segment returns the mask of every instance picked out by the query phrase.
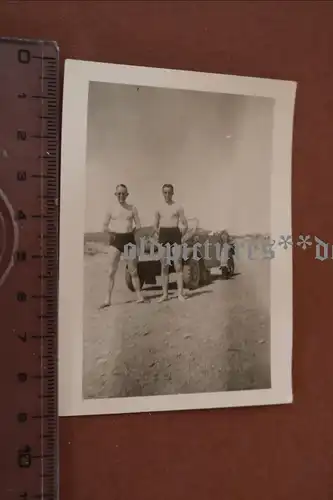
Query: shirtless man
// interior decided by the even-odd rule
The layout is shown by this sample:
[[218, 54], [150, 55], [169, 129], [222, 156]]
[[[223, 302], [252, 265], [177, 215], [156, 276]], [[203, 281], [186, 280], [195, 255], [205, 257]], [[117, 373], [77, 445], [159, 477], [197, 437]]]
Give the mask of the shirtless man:
[[[184, 214], [183, 208], [173, 200], [174, 190], [172, 184], [163, 184], [162, 191], [164, 198], [164, 202], [161, 207], [155, 212], [154, 229], [154, 233], [158, 234], [159, 243], [164, 246], [168, 243], [171, 245], [176, 244], [181, 246], [182, 238], [188, 229], [188, 224]], [[178, 256], [174, 254], [174, 265], [177, 276], [178, 297], [180, 301], [184, 301], [186, 297], [184, 296], [183, 289], [182, 260], [182, 252], [178, 252]], [[163, 294], [159, 301], [160, 302], [168, 300], [169, 265], [167, 260], [165, 250], [161, 263], [161, 273]], [[179, 228], [179, 222], [184, 226], [183, 233]]]
[[[119, 184], [116, 188], [115, 196], [117, 197], [117, 202], [113, 208], [107, 213], [104, 224], [104, 232], [109, 235], [110, 253], [109, 281], [106, 299], [101, 308], [105, 308], [111, 306], [111, 298], [114, 285], [115, 277], [118, 267], [121, 255], [124, 251], [125, 246], [129, 244], [135, 245], [134, 233], [141, 226], [137, 209], [134, 205], [130, 205], [126, 201], [129, 193], [127, 187], [123, 184]], [[137, 259], [129, 259], [125, 261], [132, 278], [133, 285], [137, 295], [137, 303], [143, 303], [144, 300], [140, 290], [140, 282], [137, 270]], [[111, 232], [109, 228], [111, 222]], [[129, 255], [131, 252], [127, 252]]]

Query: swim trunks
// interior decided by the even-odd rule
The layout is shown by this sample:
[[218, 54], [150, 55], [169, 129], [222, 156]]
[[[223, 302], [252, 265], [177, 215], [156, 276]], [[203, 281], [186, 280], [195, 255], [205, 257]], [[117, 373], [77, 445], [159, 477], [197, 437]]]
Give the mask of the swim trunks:
[[133, 232], [123, 233], [117, 233], [111, 232], [110, 234], [110, 238], [109, 242], [110, 246], [117, 248], [122, 254], [124, 251], [125, 246], [129, 244], [136, 245], [134, 234]]
[[171, 245], [176, 244], [180, 245], [181, 244], [181, 240], [182, 238], [180, 229], [177, 227], [161, 227], [159, 230], [159, 242], [161, 245], [165, 245], [168, 243]]

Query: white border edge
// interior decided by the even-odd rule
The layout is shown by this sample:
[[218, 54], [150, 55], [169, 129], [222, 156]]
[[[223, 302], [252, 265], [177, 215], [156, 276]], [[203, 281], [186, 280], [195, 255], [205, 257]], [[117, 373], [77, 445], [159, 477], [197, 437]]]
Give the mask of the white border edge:
[[[89, 81], [129, 84], [226, 93], [274, 98], [282, 105], [277, 110], [277, 114], [285, 112], [293, 116], [287, 128], [285, 122], [274, 134], [273, 158], [278, 147], [284, 150], [284, 176], [280, 174], [284, 193], [288, 193], [288, 203], [284, 205], [284, 220], [291, 229], [291, 179], [292, 143], [295, 99], [297, 86], [297, 82], [179, 70], [173, 70], [71, 60], [65, 60], [65, 78], [63, 100], [63, 113], [62, 132], [63, 144], [61, 156], [61, 164], [66, 166], [61, 173], [59, 284], [59, 416], [65, 416], [191, 410], [283, 404], [293, 403], [292, 377], [292, 252], [286, 252], [283, 259], [274, 259], [274, 265], [280, 262], [281, 279], [288, 274], [291, 285], [285, 294], [288, 304], [283, 322], [284, 332], [277, 346], [280, 358], [284, 360], [286, 371], [282, 379], [274, 380], [273, 359], [271, 364], [272, 376], [272, 389], [197, 394], [84, 400], [77, 393], [82, 391], [82, 369], [83, 341], [78, 345], [78, 336], [70, 333], [82, 325], [82, 319], [78, 319], [72, 311], [71, 302], [73, 298], [67, 294], [64, 279], [73, 262], [73, 253], [79, 242], [83, 243], [84, 227], [81, 222], [71, 225], [81, 210], [71, 206], [72, 199], [80, 200], [85, 199], [85, 173], [81, 166], [85, 164], [85, 149], [80, 146], [81, 140], [86, 145], [87, 100]], [[79, 356], [81, 360], [81, 371], [77, 374]], [[77, 284], [83, 286], [83, 272]], [[221, 87], [230, 87], [230, 91], [221, 90]], [[75, 134], [76, 140], [66, 141]], [[272, 179], [273, 191], [276, 180]], [[76, 236], [68, 234], [70, 229]], [[78, 233], [83, 226], [81, 237]], [[83, 255], [78, 264], [82, 265]], [[78, 191], [73, 193], [73, 187]]]

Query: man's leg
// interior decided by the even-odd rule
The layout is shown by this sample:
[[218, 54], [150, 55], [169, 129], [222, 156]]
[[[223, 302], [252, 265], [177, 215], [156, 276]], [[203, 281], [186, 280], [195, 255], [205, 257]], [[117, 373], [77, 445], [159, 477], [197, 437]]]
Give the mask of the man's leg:
[[133, 286], [135, 290], [137, 297], [137, 303], [141, 303], [145, 302], [145, 301], [141, 292], [141, 288], [140, 281], [138, 274], [138, 264], [136, 259], [130, 259], [126, 261], [128, 268], [128, 270], [131, 275]]
[[182, 257], [182, 256], [176, 253], [174, 256], [175, 260], [174, 261], [174, 266], [177, 278], [178, 298], [180, 301], [184, 301], [186, 298], [184, 294], [183, 274]]
[[100, 308], [102, 309], [111, 306], [111, 299], [114, 286], [115, 277], [118, 267], [120, 259], [121, 253], [119, 250], [114, 247], [110, 246], [110, 262], [108, 276], [108, 288], [106, 297], [104, 302], [101, 306]]
[[161, 271], [162, 291], [162, 296], [158, 301], [158, 302], [162, 302], [166, 300], [168, 300], [168, 293], [169, 273], [169, 264], [166, 257], [166, 250], [164, 247], [164, 251], [163, 256], [161, 259]]

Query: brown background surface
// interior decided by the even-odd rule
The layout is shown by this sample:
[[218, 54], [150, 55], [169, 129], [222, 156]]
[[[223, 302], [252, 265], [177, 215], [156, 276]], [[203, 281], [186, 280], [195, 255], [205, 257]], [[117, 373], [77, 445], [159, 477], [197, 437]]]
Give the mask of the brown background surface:
[[[332, 260], [321, 262], [314, 260], [314, 252], [294, 251], [294, 404], [286, 406], [144, 415], [83, 417], [60, 419], [60, 466], [61, 500], [182, 500], [186, 499], [267, 500], [333, 500], [333, 369]], [[333, 241], [332, 215], [333, 211], [332, 185], [333, 181], [333, 2], [303, 1], [212, 2], [126, 1], [118, 2], [23, 1], [0, 3], [0, 35], [56, 40], [59, 44], [61, 59], [69, 58], [225, 73], [240, 75], [294, 80], [299, 83], [296, 107], [293, 162], [293, 232], [316, 235], [326, 241]]]

